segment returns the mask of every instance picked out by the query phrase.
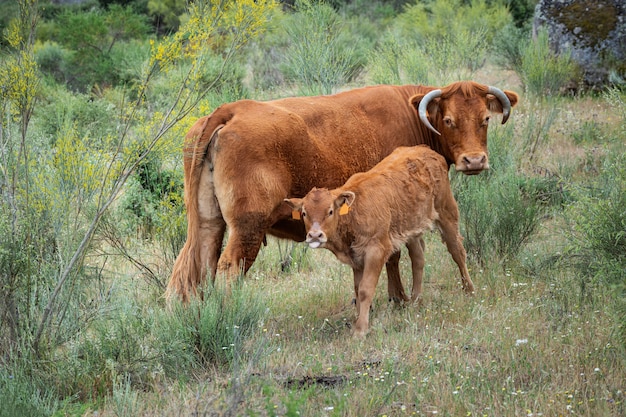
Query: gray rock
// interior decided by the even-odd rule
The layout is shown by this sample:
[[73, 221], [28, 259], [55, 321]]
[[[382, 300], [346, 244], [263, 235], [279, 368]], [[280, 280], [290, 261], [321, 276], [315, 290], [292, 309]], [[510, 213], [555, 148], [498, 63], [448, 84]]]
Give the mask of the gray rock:
[[622, 0], [540, 0], [536, 7], [533, 25], [533, 33], [537, 33], [541, 26], [547, 30], [551, 48], [558, 54], [570, 49], [573, 59], [580, 65], [583, 75], [583, 81], [589, 88], [599, 88], [608, 84], [626, 84], [626, 1]]

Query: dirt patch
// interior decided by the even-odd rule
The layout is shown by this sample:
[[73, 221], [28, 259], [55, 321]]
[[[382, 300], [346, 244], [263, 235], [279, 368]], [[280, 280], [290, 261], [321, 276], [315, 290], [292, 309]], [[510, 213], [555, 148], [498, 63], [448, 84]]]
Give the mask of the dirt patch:
[[288, 388], [293, 388], [300, 389], [307, 388], [311, 386], [316, 385], [325, 387], [332, 388], [345, 384], [348, 380], [347, 376], [339, 375], [325, 375], [321, 376], [305, 376], [301, 378], [290, 378], [286, 381], [284, 385]]

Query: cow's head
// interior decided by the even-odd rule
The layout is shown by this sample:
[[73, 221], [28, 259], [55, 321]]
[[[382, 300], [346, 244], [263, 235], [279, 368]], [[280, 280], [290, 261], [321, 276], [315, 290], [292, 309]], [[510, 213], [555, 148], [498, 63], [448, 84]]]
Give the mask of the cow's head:
[[293, 198], [283, 200], [292, 208], [295, 217], [300, 216], [304, 221], [306, 232], [306, 241], [311, 248], [323, 247], [330, 240], [332, 240], [338, 226], [339, 217], [346, 214], [350, 209], [355, 199], [355, 194], [350, 191], [330, 191], [324, 188], [320, 189], [314, 188], [303, 198]]
[[419, 94], [411, 97], [410, 102], [417, 110], [420, 119], [427, 128], [434, 133], [432, 145], [439, 148], [450, 164], [454, 163], [457, 170], [469, 175], [477, 174], [489, 167], [487, 151], [487, 130], [490, 119], [491, 113], [501, 113], [503, 125], [507, 120], [512, 107], [516, 105], [518, 100], [518, 95], [510, 91], [503, 91], [497, 88], [472, 82], [458, 82], [441, 89], [437, 89], [425, 94]]

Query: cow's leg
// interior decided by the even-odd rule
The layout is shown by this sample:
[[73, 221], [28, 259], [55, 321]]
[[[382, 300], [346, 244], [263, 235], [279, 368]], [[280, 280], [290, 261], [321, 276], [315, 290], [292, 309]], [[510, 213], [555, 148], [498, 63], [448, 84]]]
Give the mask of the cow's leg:
[[267, 166], [259, 165], [246, 167], [248, 172], [241, 173], [242, 177], [237, 181], [226, 175], [225, 171], [218, 170], [218, 160], [215, 169], [216, 193], [220, 206], [222, 215], [228, 227], [228, 241], [219, 259], [217, 266], [217, 277], [224, 276], [227, 287], [232, 280], [247, 272], [254, 262], [266, 235], [272, 225], [285, 215], [283, 199], [288, 195], [290, 184], [286, 178], [287, 174], [277, 166]]
[[413, 284], [412, 282], [411, 301], [414, 302], [420, 298], [422, 291], [422, 286], [424, 267], [425, 266], [424, 253], [425, 244], [421, 235], [411, 239], [406, 243], [411, 261]]
[[358, 316], [355, 325], [354, 337], [362, 338], [366, 336], [369, 326], [369, 314], [379, 277], [385, 262], [385, 253], [377, 245], [373, 245], [366, 252], [364, 259], [364, 263], [363, 276], [358, 286], [357, 295]]
[[208, 164], [205, 164], [202, 173], [199, 184], [198, 197], [198, 216], [200, 221], [199, 230], [201, 276], [203, 280], [208, 272], [214, 281], [218, 260], [221, 254], [223, 240], [226, 228], [226, 224], [223, 218], [216, 198], [213, 177]]
[[355, 304], [356, 308], [357, 317], [358, 317], [359, 307], [358, 289], [363, 276], [363, 271], [362, 269], [354, 268], [353, 266], [354, 289], [355, 295], [353, 302]]
[[200, 173], [200, 177], [198, 181], [198, 188], [197, 201], [189, 202], [187, 207], [188, 227], [187, 239], [176, 260], [166, 292], [166, 298], [170, 299], [174, 296], [178, 296], [186, 303], [190, 297], [197, 294], [198, 287], [202, 286], [208, 272], [214, 277], [221, 250], [226, 224], [223, 219], [215, 194], [212, 175], [206, 163]]
[[458, 267], [461, 274], [462, 286], [465, 292], [470, 293], [474, 293], [474, 286], [469, 274], [466, 264], [466, 252], [462, 243], [463, 239], [459, 231], [458, 223], [459, 215], [456, 203], [452, 198], [453, 205], [446, 207], [446, 209], [438, 211], [440, 216], [437, 222], [444, 242]]
[[392, 254], [386, 263], [386, 268], [388, 280], [388, 290], [389, 300], [399, 303], [410, 300], [405, 293], [405, 292], [401, 278], [399, 267], [399, 262], [401, 254], [400, 249], [398, 251]]
[[247, 212], [238, 218], [228, 222], [229, 232], [228, 240], [225, 248], [219, 259], [217, 266], [217, 276], [225, 278], [225, 283], [227, 287], [238, 277], [242, 274], [245, 274], [255, 261], [263, 241], [268, 224], [267, 215], [260, 213], [251, 213]]

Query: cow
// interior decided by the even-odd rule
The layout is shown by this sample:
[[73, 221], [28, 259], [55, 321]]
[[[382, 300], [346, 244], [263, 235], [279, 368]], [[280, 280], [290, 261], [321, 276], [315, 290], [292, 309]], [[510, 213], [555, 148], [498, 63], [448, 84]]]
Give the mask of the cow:
[[466, 255], [458, 225], [459, 211], [451, 190], [448, 174], [448, 165], [443, 157], [426, 146], [422, 145], [413, 147], [399, 147], [369, 171], [355, 174], [343, 185], [334, 189], [314, 188], [303, 198], [292, 198], [284, 200], [291, 208], [295, 217], [303, 219], [306, 231], [306, 242], [311, 248], [326, 247], [342, 262], [349, 265], [353, 271], [357, 316], [354, 334], [362, 338], [368, 330], [370, 307], [382, 268], [389, 258], [406, 244], [411, 260], [413, 280], [411, 300], [418, 300], [421, 294], [424, 263], [424, 245], [422, 234], [436, 227], [460, 271], [463, 289], [470, 294], [475, 290], [466, 265]]
[[[342, 184], [354, 173], [367, 171], [398, 147], [426, 144], [445, 158], [447, 164], [468, 175], [478, 174], [489, 167], [487, 151], [487, 130], [491, 113], [501, 113], [504, 124], [519, 98], [516, 93], [464, 80], [442, 88], [414, 85], [384, 85], [364, 87], [328, 96], [283, 98], [271, 101], [242, 100], [221, 105], [209, 115], [199, 118], [187, 134], [184, 149], [184, 186], [188, 225], [187, 239], [176, 260], [166, 292], [167, 300], [177, 295], [185, 302], [195, 293], [208, 274], [213, 281], [220, 275], [228, 282], [248, 270], [253, 263], [267, 234], [300, 242], [306, 238], [302, 221], [292, 219], [289, 207], [282, 201], [286, 198], [304, 196], [314, 186], [334, 188]], [[399, 277], [399, 251], [387, 263], [389, 297], [398, 300], [408, 300]], [[222, 246], [227, 227], [229, 235], [224, 250]]]

